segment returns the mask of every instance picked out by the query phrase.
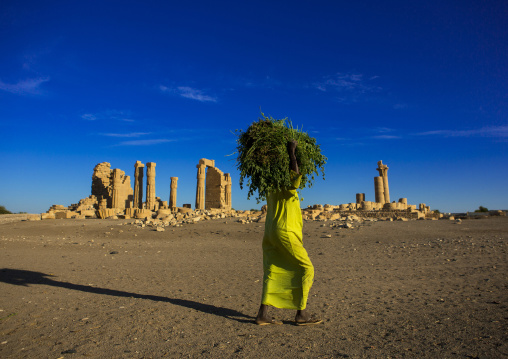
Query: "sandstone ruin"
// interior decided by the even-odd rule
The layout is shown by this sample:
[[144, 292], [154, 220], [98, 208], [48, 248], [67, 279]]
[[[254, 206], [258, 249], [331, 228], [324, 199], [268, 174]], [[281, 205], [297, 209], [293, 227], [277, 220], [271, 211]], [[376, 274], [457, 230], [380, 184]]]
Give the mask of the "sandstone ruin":
[[[156, 196], [155, 179], [156, 175], [154, 162], [142, 163], [138, 160], [134, 165], [134, 191], [131, 186], [130, 177], [119, 169], [111, 169], [110, 163], [104, 162], [95, 166], [92, 177], [92, 195], [68, 207], [57, 205], [52, 206], [47, 212], [41, 215], [41, 219], [60, 218], [136, 218], [139, 225], [146, 226], [162, 231], [165, 226], [177, 226], [188, 223], [195, 223], [201, 220], [233, 218], [242, 223], [265, 222], [266, 211], [237, 211], [231, 208], [231, 192], [232, 182], [230, 174], [224, 173], [215, 167], [215, 161], [203, 158], [196, 164], [197, 172], [195, 211], [190, 204], [185, 204], [181, 207], [176, 206], [178, 177], [171, 177], [169, 201], [163, 201]], [[353, 223], [362, 221], [383, 220], [434, 219], [442, 218], [443, 214], [435, 213], [425, 204], [409, 205], [406, 198], [401, 198], [396, 202], [390, 202], [388, 179], [388, 166], [379, 161], [376, 169], [380, 174], [374, 178], [375, 201], [367, 201], [364, 193], [356, 193], [356, 202], [337, 205], [322, 205], [318, 204], [302, 209], [303, 220], [332, 221], [333, 225], [346, 228], [353, 228]], [[146, 186], [144, 187], [144, 170], [146, 166]], [[145, 191], [145, 202], [143, 195]]]
[[356, 193], [356, 203], [341, 204], [336, 206], [328, 205], [315, 205], [303, 210], [304, 218], [308, 219], [323, 218], [339, 218], [343, 216], [353, 215], [357, 217], [366, 218], [402, 218], [406, 219], [439, 218], [443, 215], [432, 212], [429, 207], [422, 203], [418, 205], [408, 205], [407, 198], [401, 198], [396, 202], [390, 202], [388, 179], [388, 166], [382, 163], [382, 161], [378, 161], [378, 167], [375, 169], [379, 172], [379, 176], [374, 177], [374, 185], [375, 201], [366, 201], [365, 193]]
[[225, 174], [217, 168], [215, 166], [215, 161], [202, 158], [196, 166], [198, 170], [197, 175], [196, 201], [195, 206], [196, 209], [209, 209], [214, 208], [227, 209], [231, 209], [231, 178], [229, 173]]
[[[156, 162], [149, 162], [145, 164], [137, 160], [134, 166], [134, 190], [131, 186], [130, 176], [126, 176], [124, 171], [117, 169], [111, 169], [110, 163], [103, 162], [96, 165], [93, 172], [91, 196], [79, 202], [68, 207], [57, 205], [52, 206], [46, 213], [42, 215], [43, 219], [50, 218], [79, 218], [94, 217], [105, 218], [122, 216], [124, 218], [149, 218], [162, 214], [168, 215], [178, 212], [187, 213], [191, 210], [188, 205], [178, 208], [176, 204], [178, 177], [171, 177], [169, 201], [162, 201], [156, 194]], [[198, 169], [196, 199], [196, 210], [209, 210], [214, 209], [231, 210], [231, 174], [224, 173], [215, 167], [215, 161], [201, 158], [197, 167]], [[145, 201], [143, 201], [144, 179], [144, 170], [146, 166], [146, 180]]]

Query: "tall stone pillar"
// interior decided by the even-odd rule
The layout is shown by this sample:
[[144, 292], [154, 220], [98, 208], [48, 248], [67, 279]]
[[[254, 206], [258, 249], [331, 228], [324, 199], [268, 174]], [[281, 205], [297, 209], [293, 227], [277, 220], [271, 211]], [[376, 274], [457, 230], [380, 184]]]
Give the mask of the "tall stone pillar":
[[124, 174], [120, 169], [115, 169], [113, 170], [112, 183], [112, 208], [121, 208], [121, 207], [125, 208], [125, 205], [121, 206], [121, 192], [122, 178]]
[[134, 189], [133, 208], [142, 209], [143, 207], [143, 173], [145, 165], [140, 162], [142, 161], [136, 161], [135, 166], [134, 164], [135, 170], [134, 178], [135, 180], [134, 185]]
[[171, 180], [170, 191], [169, 208], [171, 209], [176, 207], [177, 195], [177, 185], [178, 177], [172, 177], [170, 178]]
[[205, 189], [206, 165], [203, 163], [201, 163], [196, 166], [198, 170], [197, 173], [197, 180], [196, 199], [195, 208], [196, 210], [201, 209], [205, 209]]
[[155, 176], [156, 174], [155, 169], [156, 163], [152, 162], [149, 162], [146, 164], [147, 168], [147, 175], [146, 198], [146, 209], [154, 211], [156, 203], [155, 194]]
[[384, 195], [384, 199], [385, 203], [390, 203], [389, 189], [388, 182], [388, 175], [387, 177], [388, 166], [383, 164], [382, 161], [378, 161], [378, 168], [375, 170], [378, 170], [379, 174], [383, 179]]
[[375, 201], [378, 203], [385, 204], [384, 187], [383, 178], [380, 176], [376, 177], [374, 177], [375, 189]]
[[227, 209], [231, 209], [232, 208], [231, 197], [231, 193], [232, 181], [231, 177], [229, 173], [226, 173], [225, 176], [225, 204]]
[[365, 202], [365, 193], [357, 193], [356, 196], [356, 202], [357, 204], [361, 204], [364, 200]]

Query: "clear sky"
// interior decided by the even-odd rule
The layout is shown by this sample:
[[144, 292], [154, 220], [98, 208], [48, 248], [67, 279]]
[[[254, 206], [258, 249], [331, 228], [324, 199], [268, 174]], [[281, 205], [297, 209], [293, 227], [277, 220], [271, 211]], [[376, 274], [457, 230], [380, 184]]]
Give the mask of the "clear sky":
[[70, 205], [91, 194], [91, 174], [96, 163], [107, 162], [133, 176], [135, 161], [157, 162], [156, 195], [168, 201], [171, 176], [179, 177], [177, 205], [195, 202], [196, 166], [200, 158], [215, 159], [217, 167], [233, 176], [232, 202], [235, 209], [260, 208], [255, 200], [247, 201], [247, 191], [239, 189], [235, 157], [235, 129], [245, 129], [259, 117], [260, 110], [276, 118], [287, 117], [315, 137], [327, 158], [325, 182], [319, 177], [312, 188], [302, 190], [303, 205], [354, 203], [356, 193], [366, 193], [366, 199], [374, 201], [374, 179], [378, 160], [388, 165], [391, 200], [407, 197], [410, 204], [424, 203], [445, 213], [473, 210], [482, 205], [490, 209], [508, 209], [508, 2], [459, 0], [429, 1], [110, 1], [48, 1], [0, 0], [0, 154], [3, 170], [0, 177], [0, 204], [15, 212], [44, 212], [53, 204]]

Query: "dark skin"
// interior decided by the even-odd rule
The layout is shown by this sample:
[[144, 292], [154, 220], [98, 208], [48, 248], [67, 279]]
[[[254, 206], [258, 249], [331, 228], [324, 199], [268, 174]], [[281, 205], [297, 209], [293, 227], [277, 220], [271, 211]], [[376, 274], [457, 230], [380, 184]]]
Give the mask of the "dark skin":
[[[282, 322], [277, 321], [272, 318], [268, 315], [268, 306], [264, 304], [261, 304], [256, 318], [255, 323], [259, 325], [272, 324], [282, 324]], [[299, 174], [298, 164], [295, 153], [298, 142], [294, 140], [288, 143], [288, 152], [290, 160], [290, 169], [297, 174]], [[295, 321], [297, 323], [311, 323], [312, 321], [311, 316], [306, 309], [302, 310], [296, 310]]]

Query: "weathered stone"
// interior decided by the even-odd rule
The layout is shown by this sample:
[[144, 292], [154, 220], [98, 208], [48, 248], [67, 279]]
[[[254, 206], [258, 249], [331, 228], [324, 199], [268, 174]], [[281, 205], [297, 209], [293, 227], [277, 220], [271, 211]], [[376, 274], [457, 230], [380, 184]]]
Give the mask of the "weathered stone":
[[176, 208], [177, 202], [177, 185], [178, 177], [171, 177], [170, 191], [169, 208], [171, 209]]
[[156, 170], [155, 172], [156, 162], [149, 162], [146, 164], [147, 170], [147, 174], [146, 197], [146, 209], [151, 210], [151, 211], [156, 210], [156, 199], [155, 184], [155, 180]]
[[55, 219], [65, 219], [72, 218], [72, 213], [69, 211], [58, 211], [60, 212], [55, 212]]
[[383, 204], [385, 203], [384, 188], [383, 178], [380, 176], [376, 177], [374, 177], [375, 191], [375, 199], [376, 203], [380, 203]]
[[48, 219], [55, 219], [56, 217], [55, 218], [55, 213], [51, 212], [52, 213], [42, 213], [41, 215], [41, 219], [45, 220]]
[[92, 176], [92, 195], [96, 197], [100, 205], [106, 199], [106, 208], [119, 208], [124, 209], [130, 207], [130, 203], [132, 199], [133, 193], [130, 182], [130, 176], [125, 176], [125, 173], [119, 169], [111, 170], [111, 164], [104, 162], [95, 166], [93, 175]]
[[384, 203], [390, 203], [388, 180], [387, 172], [389, 168], [380, 161], [378, 161], [378, 168], [375, 170], [378, 170], [380, 176], [382, 177], [383, 181], [383, 185]]
[[139, 219], [143, 219], [152, 218], [153, 214], [153, 212], [147, 209], [136, 209], [133, 217]]
[[104, 209], [100, 209], [96, 211], [97, 217], [101, 219], [109, 218], [115, 215], [116, 215], [116, 209], [112, 208], [108, 208]]

